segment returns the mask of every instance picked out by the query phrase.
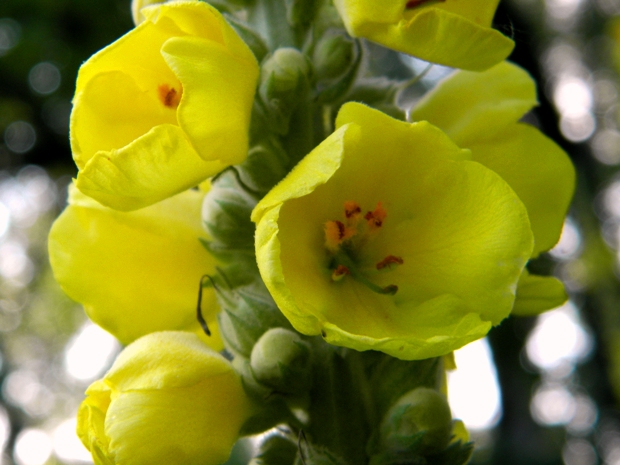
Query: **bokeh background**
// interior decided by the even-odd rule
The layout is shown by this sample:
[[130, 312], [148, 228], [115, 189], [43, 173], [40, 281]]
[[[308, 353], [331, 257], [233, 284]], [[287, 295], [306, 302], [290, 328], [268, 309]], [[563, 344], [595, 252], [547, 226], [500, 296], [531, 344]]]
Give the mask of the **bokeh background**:
[[[540, 106], [524, 118], [542, 129], [569, 153], [578, 171], [577, 193], [559, 245], [531, 266], [538, 271], [554, 274], [564, 280], [572, 298], [566, 305], [536, 318], [509, 318], [484, 339], [456, 352], [458, 370], [449, 376], [450, 400], [454, 415], [465, 420], [477, 444], [474, 464], [521, 465], [620, 465], [620, 173], [619, 86], [620, 0], [503, 0], [496, 17], [496, 27], [515, 39], [517, 47], [510, 59], [527, 69], [539, 83]], [[77, 68], [85, 59], [133, 27], [128, 0], [0, 0], [0, 465], [88, 464], [91, 460], [75, 436], [75, 413], [88, 384], [103, 373], [121, 348], [111, 336], [88, 322], [80, 306], [66, 298], [53, 280], [47, 259], [46, 236], [52, 221], [64, 206], [67, 186], [75, 172], [68, 141], [68, 121]], [[371, 64], [397, 78], [407, 78], [426, 69], [424, 63], [376, 49], [378, 59]], [[433, 86], [448, 70], [436, 65], [419, 81], [410, 98]]]

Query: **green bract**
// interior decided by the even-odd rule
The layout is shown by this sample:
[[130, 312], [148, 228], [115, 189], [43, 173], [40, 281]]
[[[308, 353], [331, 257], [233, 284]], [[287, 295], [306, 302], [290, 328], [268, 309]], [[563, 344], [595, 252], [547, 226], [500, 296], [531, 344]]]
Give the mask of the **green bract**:
[[[322, 334], [327, 342], [360, 350], [377, 349], [402, 359], [420, 359], [445, 354], [485, 335], [493, 324], [498, 324], [512, 309], [517, 281], [532, 251], [533, 239], [526, 208], [506, 182], [490, 169], [470, 160], [470, 151], [460, 149], [440, 130], [426, 122], [407, 124], [359, 104], [349, 103], [343, 106], [337, 118], [337, 130], [313, 151], [256, 206], [252, 219], [257, 223], [256, 244], [257, 261], [262, 276], [275, 301], [297, 330], [307, 335]], [[361, 212], [350, 213], [358, 206]]]

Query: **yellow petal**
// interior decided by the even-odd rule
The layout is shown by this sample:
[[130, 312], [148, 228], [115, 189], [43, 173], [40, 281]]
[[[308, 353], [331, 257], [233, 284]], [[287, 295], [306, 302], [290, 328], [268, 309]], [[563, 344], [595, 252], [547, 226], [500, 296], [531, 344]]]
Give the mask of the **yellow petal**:
[[196, 37], [182, 37], [169, 39], [164, 45], [162, 53], [171, 68], [183, 83], [183, 98], [178, 109], [179, 124], [203, 159], [208, 160], [219, 160], [226, 165], [241, 163], [247, 155], [249, 121], [258, 73], [258, 69], [254, 56], [238, 56], [222, 45]]
[[[104, 207], [73, 188], [70, 203], [51, 228], [49, 240], [50, 261], [56, 278], [65, 292], [73, 299], [83, 304], [90, 318], [125, 343], [151, 332], [168, 329], [196, 330], [198, 326], [196, 319], [196, 302], [199, 282], [202, 274], [214, 272], [214, 260], [199, 242], [199, 238], [204, 236], [200, 222], [200, 210], [203, 193], [188, 191], [147, 208], [131, 213], [123, 213]], [[214, 322], [217, 306], [213, 292], [204, 292], [203, 313], [208, 322]]]
[[[345, 104], [337, 120], [338, 130], [302, 160], [296, 168], [257, 205], [252, 217], [257, 223], [256, 248], [259, 270], [277, 304], [296, 329], [307, 334], [322, 334], [329, 342], [361, 350], [381, 350], [402, 359], [417, 359], [444, 354], [486, 334], [489, 328], [508, 315], [513, 304], [516, 283], [532, 248], [532, 237], [525, 208], [509, 186], [496, 174], [479, 164], [467, 160], [468, 152], [457, 148], [442, 131], [426, 123], [406, 124], [358, 104]], [[389, 273], [367, 272], [370, 279], [381, 288], [395, 283], [400, 288], [394, 296], [379, 295], [348, 277], [336, 284], [331, 278], [330, 257], [324, 246], [323, 224], [339, 216], [346, 201], [354, 201], [368, 209], [381, 202], [388, 214], [380, 233], [354, 254], [361, 270], [372, 270], [379, 260], [393, 254], [403, 258], [405, 263]]]
[[514, 42], [489, 26], [497, 6], [497, 0], [478, 2], [450, 2], [407, 8], [405, 2], [401, 0], [380, 1], [376, 0], [335, 0], [335, 4], [349, 33], [355, 37], [363, 37], [395, 50], [415, 56], [427, 61], [453, 67], [478, 71], [486, 69], [503, 60], [510, 54], [514, 46]]
[[112, 208], [123, 211], [135, 210], [148, 206], [198, 185], [206, 178], [228, 166], [219, 160], [205, 161], [198, 155], [182, 130], [177, 125], [158, 125], [142, 136], [121, 149], [108, 152], [99, 152], [93, 156], [78, 174], [76, 185], [79, 190], [103, 204]]
[[468, 147], [473, 143], [493, 137], [508, 125], [513, 124], [538, 103], [535, 82], [526, 71], [511, 63], [504, 62], [482, 73], [456, 71], [441, 82], [430, 92], [411, 110], [410, 117], [412, 121], [427, 121], [445, 131], [456, 144], [462, 147]]
[[145, 134], [153, 127], [165, 123], [176, 124], [176, 113], [162, 105], [155, 93], [143, 91], [132, 76], [122, 71], [107, 71], [94, 76], [84, 84], [74, 99], [74, 109], [71, 115], [71, 136], [73, 155], [78, 168], [83, 169], [90, 159], [99, 151], [110, 151], [124, 147]]
[[97, 53], [80, 68], [71, 120], [71, 142], [74, 158], [79, 169], [77, 187], [106, 206], [125, 211], [142, 208], [195, 186], [229, 166], [243, 161], [247, 154], [249, 123], [258, 73], [258, 65], [251, 51], [217, 10], [203, 1], [176, 1], [145, 7], [140, 12], [147, 19], [119, 40]]
[[[115, 465], [129, 464], [142, 465], [168, 465], [172, 463], [217, 465], [226, 461], [244, 423], [252, 414], [254, 409], [243, 389], [240, 378], [226, 359], [206, 346], [194, 334], [167, 331], [147, 335], [127, 347], [119, 356], [106, 376], [89, 387], [86, 400], [82, 404], [78, 416], [78, 433], [92, 454], [96, 464]], [[98, 402], [102, 396], [107, 396], [108, 403]]]
[[519, 281], [515, 303], [512, 314], [519, 316], [534, 316], [546, 311], [559, 307], [567, 301], [568, 297], [563, 284], [557, 278], [549, 276], [538, 276], [530, 274], [525, 270]]
[[535, 128], [525, 124], [513, 124], [491, 139], [487, 139], [470, 145], [474, 159], [499, 174], [512, 188], [526, 206], [535, 240], [535, 245], [532, 255], [536, 256], [550, 249], [558, 242], [575, 187], [575, 170], [566, 153], [556, 144]]

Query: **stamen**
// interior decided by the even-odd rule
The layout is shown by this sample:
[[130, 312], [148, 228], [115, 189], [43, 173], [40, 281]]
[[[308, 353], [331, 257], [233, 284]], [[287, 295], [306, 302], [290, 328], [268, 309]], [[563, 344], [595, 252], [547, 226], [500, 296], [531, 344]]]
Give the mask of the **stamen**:
[[329, 221], [325, 223], [325, 242], [327, 249], [333, 252], [336, 251], [341, 243], [349, 239], [355, 235], [357, 231], [351, 228], [347, 228], [342, 222], [335, 220], [337, 221]]
[[405, 8], [408, 9], [412, 9], [418, 7], [427, 3], [437, 3], [447, 1], [445, 0], [409, 0], [406, 4]]
[[357, 217], [362, 214], [361, 213], [361, 208], [359, 204], [357, 202], [353, 201], [347, 201], [344, 203], [345, 211], [345, 215], [347, 219], [351, 219]]
[[394, 265], [401, 265], [404, 263], [402, 258], [392, 255], [390, 255], [386, 257], [381, 261], [377, 263], [376, 267], [377, 271], [387, 267], [390, 268]]
[[180, 102], [182, 94], [182, 86], [178, 92], [175, 88], [172, 88], [166, 84], [163, 84], [158, 87], [159, 97], [162, 102], [166, 107], [173, 108], [177, 108]]
[[332, 274], [332, 280], [336, 282], [342, 280], [345, 276], [350, 274], [349, 270], [346, 266], [342, 265], [338, 265]]
[[381, 202], [378, 202], [376, 207], [374, 211], [370, 212], [369, 210], [364, 217], [367, 221], [369, 228], [371, 231], [381, 227], [384, 221], [387, 216], [387, 212], [382, 206]]
[[344, 252], [339, 252], [334, 258], [333, 263], [338, 263], [332, 275], [332, 279], [334, 279], [334, 275], [339, 268], [342, 267], [346, 268], [348, 274], [356, 281], [365, 286], [374, 292], [384, 295], [394, 295], [398, 290], [398, 286], [394, 285], [390, 285], [383, 287], [377, 285], [369, 280], [357, 269], [355, 264], [351, 258]]

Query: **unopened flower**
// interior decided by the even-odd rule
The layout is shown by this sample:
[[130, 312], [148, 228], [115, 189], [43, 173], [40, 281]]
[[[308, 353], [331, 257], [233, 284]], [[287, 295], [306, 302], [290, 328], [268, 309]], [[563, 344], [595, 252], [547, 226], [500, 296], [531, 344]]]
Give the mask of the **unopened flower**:
[[327, 342], [360, 350], [379, 350], [402, 359], [421, 359], [445, 354], [483, 336], [511, 312], [517, 281], [532, 250], [533, 240], [526, 208], [506, 182], [490, 169], [470, 160], [470, 151], [460, 149], [440, 130], [426, 122], [407, 124], [360, 104], [344, 104], [337, 118], [337, 130], [301, 161], [295, 169], [258, 204], [252, 215], [257, 224], [256, 243], [257, 262], [262, 276], [277, 304], [298, 331], [309, 335], [322, 334]]
[[511, 52], [515, 43], [491, 27], [498, 0], [465, 1], [453, 0], [333, 0], [348, 31], [353, 37], [363, 37], [392, 49], [412, 55], [431, 62], [453, 67], [474, 70], [483, 70], [505, 59]]
[[79, 408], [77, 432], [82, 442], [91, 453], [96, 465], [217, 465], [226, 461], [244, 423], [254, 411], [243, 389], [240, 378], [226, 359], [203, 344], [195, 335], [181, 332], [162, 332], [148, 335], [128, 346], [119, 356], [104, 378], [93, 383], [86, 391], [87, 397]]
[[[567, 154], [554, 142], [531, 125], [518, 121], [538, 103], [535, 82], [524, 70], [513, 64], [505, 62], [481, 73], [458, 71], [441, 82], [412, 109], [410, 116], [413, 121], [425, 120], [443, 129], [458, 146], [472, 150], [472, 159], [497, 172], [513, 189], [527, 208], [535, 241], [532, 258], [550, 249], [558, 242], [575, 186], [575, 170]], [[561, 305], [566, 299], [566, 294], [561, 283], [553, 277], [540, 277], [525, 272], [520, 280], [515, 307], [515, 313], [532, 314]]]
[[251, 51], [216, 9], [204, 2], [180, 1], [154, 5], [140, 9], [146, 20], [127, 34], [89, 59], [79, 70], [71, 120], [71, 143], [74, 159], [79, 169], [76, 186], [83, 192], [107, 206], [126, 211], [144, 207], [194, 186], [228, 166], [243, 161], [247, 155], [249, 121], [258, 73], [258, 65]]
[[[151, 206], [134, 212], [120, 212], [103, 206], [71, 186], [68, 206], [55, 222], [49, 235], [49, 248], [50, 260], [55, 277], [63, 289], [70, 297], [83, 305], [89, 317], [124, 343], [128, 343], [141, 336], [155, 331], [170, 330], [184, 330], [201, 332], [196, 316], [196, 307], [198, 287], [201, 276], [215, 271], [215, 260], [200, 243], [199, 238], [204, 236], [200, 219], [201, 203], [205, 193], [189, 190]], [[221, 348], [216, 322], [217, 305], [214, 292], [205, 290], [202, 308], [213, 337], [209, 338], [215, 349]]]

